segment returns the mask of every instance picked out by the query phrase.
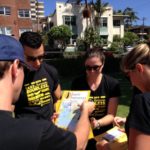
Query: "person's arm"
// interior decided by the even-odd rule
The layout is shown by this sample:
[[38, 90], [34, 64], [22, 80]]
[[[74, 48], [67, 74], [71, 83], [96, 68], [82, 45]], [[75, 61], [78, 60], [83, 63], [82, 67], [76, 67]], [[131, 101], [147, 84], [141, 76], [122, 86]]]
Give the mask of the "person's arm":
[[54, 90], [54, 95], [55, 101], [60, 100], [62, 96], [62, 93], [60, 84], [58, 84], [58, 85], [55, 91]]
[[52, 95], [54, 99], [54, 103], [58, 101], [56, 100], [60, 100], [62, 95], [61, 86], [59, 80], [59, 76], [58, 72], [55, 67], [52, 66], [45, 63], [44, 64], [45, 70], [48, 72], [49, 76], [53, 79], [54, 83], [53, 82], [54, 86], [51, 92], [52, 92]]
[[[61, 87], [59, 83], [57, 87], [56, 89], [57, 90], [55, 90], [53, 95], [55, 100], [54, 101], [54, 109], [56, 112], [58, 108], [57, 107], [58, 103], [61, 103], [59, 101], [61, 100], [62, 94]], [[54, 119], [53, 116], [52, 118]], [[54, 115], [55, 117], [55, 114]]]
[[110, 143], [104, 139], [99, 140], [96, 144], [96, 149], [99, 150], [111, 150], [111, 149], [109, 145]]
[[98, 128], [99, 127], [100, 129], [101, 126], [105, 126], [110, 124], [113, 123], [115, 115], [116, 115], [118, 103], [118, 97], [112, 97], [114, 98], [110, 98], [108, 105], [108, 108], [107, 115], [102, 118], [97, 120], [94, 118], [92, 119], [91, 123], [93, 128]]
[[126, 122], [126, 118], [125, 117], [121, 117], [117, 116], [114, 118], [114, 125], [118, 126], [119, 127], [124, 126], [125, 122]]
[[130, 128], [129, 131], [129, 141], [128, 150], [149, 150], [150, 148], [150, 135], [147, 135], [133, 128]]
[[[110, 99], [108, 104], [108, 108], [107, 115], [100, 119], [95, 121], [95, 127], [99, 127], [100, 128], [101, 126], [105, 126], [110, 124], [113, 123], [115, 115], [116, 115], [118, 103], [118, 97], [114, 97]], [[109, 143], [109, 142], [104, 139], [101, 139], [98, 143], [97, 141], [97, 145], [96, 143], [97, 150], [110, 150]]]
[[88, 139], [90, 130], [90, 125], [89, 116], [93, 111], [95, 108], [95, 104], [92, 102], [86, 102], [84, 103], [83, 103], [81, 115], [79, 120], [76, 126], [74, 133], [76, 135], [77, 141], [77, 150], [81, 150], [85, 149]]

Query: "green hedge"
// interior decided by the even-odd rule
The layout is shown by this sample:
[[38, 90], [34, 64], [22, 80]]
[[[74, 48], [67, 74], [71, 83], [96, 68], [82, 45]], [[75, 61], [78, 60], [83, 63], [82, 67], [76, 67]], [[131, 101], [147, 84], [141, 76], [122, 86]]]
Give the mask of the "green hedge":
[[[83, 73], [85, 69], [84, 68], [84, 59], [80, 57], [80, 58], [63, 59], [56, 59], [50, 60], [46, 60], [47, 63], [53, 65], [57, 68], [58, 71], [60, 76], [67, 77], [69, 77], [79, 75]], [[110, 57], [106, 57], [105, 65], [103, 71], [105, 73], [110, 74], [108, 73], [113, 73], [120, 72], [120, 59], [118, 58]]]

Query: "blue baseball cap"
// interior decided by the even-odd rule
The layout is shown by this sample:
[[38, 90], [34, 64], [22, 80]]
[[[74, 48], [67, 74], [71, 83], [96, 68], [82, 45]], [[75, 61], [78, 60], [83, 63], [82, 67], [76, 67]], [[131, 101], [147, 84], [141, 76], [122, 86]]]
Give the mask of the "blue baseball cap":
[[0, 35], [0, 61], [12, 61], [16, 59], [20, 60], [20, 62], [24, 64], [27, 68], [30, 68], [30, 66], [28, 66], [25, 62], [24, 54], [24, 50], [20, 42], [14, 38], [13, 37], [1, 34]]

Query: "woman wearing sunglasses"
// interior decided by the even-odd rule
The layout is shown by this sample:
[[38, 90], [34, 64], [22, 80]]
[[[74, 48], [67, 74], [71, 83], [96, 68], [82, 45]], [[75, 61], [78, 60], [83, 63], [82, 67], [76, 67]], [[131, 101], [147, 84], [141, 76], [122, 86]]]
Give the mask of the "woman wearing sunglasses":
[[[105, 56], [101, 49], [94, 48], [87, 51], [84, 64], [85, 66], [85, 74], [75, 79], [72, 84], [72, 90], [89, 90], [91, 91], [91, 95], [90, 100], [95, 102], [96, 106], [95, 110], [92, 114], [90, 120], [91, 118], [91, 124], [93, 128], [93, 130], [94, 136], [98, 135], [104, 132], [113, 127], [113, 120], [116, 114], [118, 104], [118, 100], [120, 95], [120, 87], [118, 81], [115, 79], [102, 73], [102, 70], [104, 66], [105, 60]], [[89, 141], [86, 149], [92, 150], [96, 149], [96, 143], [94, 139], [90, 140]]]
[[143, 43], [138, 45], [123, 58], [122, 65], [122, 69], [126, 75], [130, 78], [132, 85], [137, 87], [141, 92], [140, 94], [137, 94], [133, 97], [132, 102], [130, 106], [130, 110], [127, 119], [123, 118], [116, 117], [114, 120], [115, 122], [118, 126], [124, 122], [125, 123], [126, 122], [125, 126], [126, 132], [128, 136], [128, 150], [149, 150], [150, 148], [150, 43]]

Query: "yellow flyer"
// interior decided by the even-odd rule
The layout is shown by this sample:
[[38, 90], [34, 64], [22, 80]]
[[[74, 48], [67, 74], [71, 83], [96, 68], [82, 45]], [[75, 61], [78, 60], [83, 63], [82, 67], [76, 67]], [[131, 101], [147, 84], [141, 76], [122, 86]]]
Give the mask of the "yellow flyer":
[[[81, 110], [80, 112], [80, 108], [81, 104], [85, 101], [88, 101], [90, 95], [90, 91], [76, 91], [67, 90], [63, 91], [62, 99], [59, 101], [56, 107], [56, 109], [59, 115], [57, 119], [56, 120], [55, 124], [60, 127], [66, 129], [70, 131], [74, 131], [76, 124], [77, 123], [80, 116]], [[94, 135], [90, 133], [90, 137], [91, 137]]]

